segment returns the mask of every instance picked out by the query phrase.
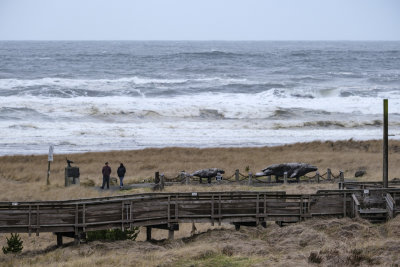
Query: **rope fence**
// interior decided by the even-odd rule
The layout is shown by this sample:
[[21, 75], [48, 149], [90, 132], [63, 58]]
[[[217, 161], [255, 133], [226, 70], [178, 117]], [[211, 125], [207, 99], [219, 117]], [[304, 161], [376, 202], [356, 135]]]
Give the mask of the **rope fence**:
[[327, 183], [344, 182], [344, 173], [341, 171], [335, 175], [328, 167], [327, 171], [321, 174], [317, 171], [313, 176], [304, 175], [293, 181], [294, 178], [288, 177], [286, 173], [285, 173], [284, 177], [279, 176], [275, 176], [275, 180], [270, 176], [265, 176], [253, 175], [251, 171], [246, 175], [237, 170], [231, 175], [226, 177], [221, 176], [220, 180], [216, 179], [206, 178], [200, 178], [189, 174], [184, 171], [182, 171], [175, 176], [167, 176], [162, 173], [156, 172], [154, 178], [149, 178], [145, 180], [148, 182], [152, 181], [156, 184], [163, 184], [162, 188], [165, 183], [180, 184], [184, 184], [201, 183], [205, 179], [208, 183], [212, 180], [212, 183], [223, 184], [231, 183], [246, 184], [250, 185], [265, 184], [270, 184], [291, 183], [295, 182], [300, 183]]

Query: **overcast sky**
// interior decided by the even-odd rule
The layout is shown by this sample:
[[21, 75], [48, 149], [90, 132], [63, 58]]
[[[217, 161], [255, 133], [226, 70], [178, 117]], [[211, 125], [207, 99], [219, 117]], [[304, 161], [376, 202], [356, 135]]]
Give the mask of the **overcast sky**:
[[69, 0], [0, 0], [0, 40], [400, 40], [400, 0], [235, 0]]

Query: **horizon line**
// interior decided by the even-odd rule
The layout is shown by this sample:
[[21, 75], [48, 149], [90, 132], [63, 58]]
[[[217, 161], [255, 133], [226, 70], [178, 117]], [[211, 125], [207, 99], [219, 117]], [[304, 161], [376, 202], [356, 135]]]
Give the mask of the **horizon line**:
[[143, 42], [202, 42], [399, 42], [400, 39], [392, 40], [364, 39], [366, 40], [360, 39], [359, 40], [345, 39], [336, 40], [330, 39], [325, 40], [313, 39], [280, 39], [282, 40], [276, 39], [277, 40], [269, 39], [256, 39], [252, 40], [228, 39], [211, 39], [207, 40], [201, 39], [0, 39], [0, 41], [8, 41], [12, 42], [21, 41], [28, 41], [32, 42], [36, 41], [40, 42], [41, 41], [53, 42], [60, 41], [70, 41], [68, 42], [77, 41], [82, 42], [86, 41], [90, 42], [101, 41], [109, 41], [114, 42], [112, 41]]

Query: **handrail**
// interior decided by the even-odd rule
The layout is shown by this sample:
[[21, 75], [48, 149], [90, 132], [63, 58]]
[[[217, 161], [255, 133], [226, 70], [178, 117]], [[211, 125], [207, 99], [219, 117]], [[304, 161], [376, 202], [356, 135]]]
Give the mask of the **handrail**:
[[360, 204], [355, 194], [353, 192], [352, 196], [353, 204], [353, 216], [357, 218], [360, 217]]
[[[287, 222], [297, 222], [303, 219], [318, 216], [328, 216], [347, 215], [360, 217], [360, 202], [357, 196], [360, 191], [340, 190], [333, 190], [312, 194], [285, 194], [281, 192], [270, 192], [266, 191], [252, 192], [233, 192], [153, 193], [132, 195], [128, 197], [103, 198], [69, 201], [46, 201], [33, 203], [19, 202], [0, 202], [0, 232], [73, 232], [90, 231], [94, 229], [107, 229], [111, 227], [144, 226], [190, 222], [216, 222], [221, 223], [278, 221]], [[387, 190], [385, 191], [377, 191], [381, 201], [383, 195], [386, 200], [388, 209], [393, 217], [395, 210], [395, 202], [391, 194], [400, 191]], [[349, 203], [351, 212], [346, 212]], [[394, 198], [399, 199], [398, 193]]]
[[354, 195], [356, 194], [352, 194], [352, 198], [356, 206], [360, 206], [360, 204], [356, 196]]
[[393, 218], [395, 214], [394, 215], [395, 206], [395, 202], [392, 197], [389, 193], [386, 193], [385, 197], [386, 203], [386, 207], [388, 211], [388, 216], [391, 218]]

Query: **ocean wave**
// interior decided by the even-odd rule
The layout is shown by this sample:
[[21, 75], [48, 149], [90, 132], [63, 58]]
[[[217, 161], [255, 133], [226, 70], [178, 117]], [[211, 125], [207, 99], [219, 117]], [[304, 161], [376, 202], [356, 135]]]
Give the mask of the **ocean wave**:
[[209, 51], [191, 52], [184, 52], [176, 54], [176, 55], [193, 56], [199, 57], [203, 56], [207, 57], [228, 56], [226, 57], [239, 56], [245, 56], [247, 57], [252, 55], [253, 54], [245, 53], [230, 52], [224, 51], [216, 50], [213, 50]]
[[121, 85], [129, 83], [138, 84], [175, 84], [184, 83], [188, 81], [188, 79], [158, 79], [152, 78], [130, 77], [121, 78], [113, 79], [68, 79], [64, 78], [48, 77], [49, 78], [33, 79], [0, 79], [0, 89], [8, 89], [29, 87], [36, 86], [51, 86], [74, 87], [82, 87], [102, 85], [106, 86], [109, 85], [119, 84]]
[[227, 84], [236, 83], [242, 83], [247, 81], [247, 79], [235, 78], [214, 77], [194, 78], [180, 78], [172, 79], [139, 77], [136, 76], [132, 77], [125, 77], [113, 79], [72, 79], [52, 77], [37, 79], [0, 79], [0, 90], [9, 89], [17, 89], [36, 86], [56, 86], [70, 88], [82, 87], [83, 88], [98, 86], [107, 86], [118, 85], [120, 86], [132, 84], [140, 85], [165, 84], [169, 85], [201, 82], [218, 82]]
[[[277, 130], [280, 129], [284, 129], [307, 128], [321, 128], [325, 129], [334, 128], [355, 128], [376, 127], [382, 127], [382, 121], [380, 120], [363, 121], [359, 122], [355, 121], [341, 121], [331, 120], [333, 121], [325, 120], [319, 120], [317, 121], [294, 122], [292, 123], [274, 123], [273, 128]], [[392, 122], [390, 126], [400, 126], [400, 123], [396, 122]]]
[[20, 120], [24, 119], [29, 118], [41, 119], [48, 118], [48, 116], [37, 111], [37, 110], [30, 108], [24, 108], [12, 107], [2, 106], [4, 107], [0, 107], [0, 120]]

